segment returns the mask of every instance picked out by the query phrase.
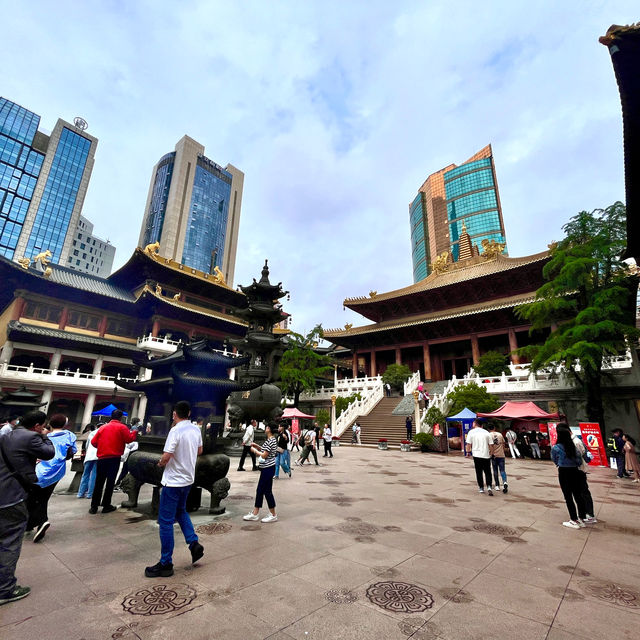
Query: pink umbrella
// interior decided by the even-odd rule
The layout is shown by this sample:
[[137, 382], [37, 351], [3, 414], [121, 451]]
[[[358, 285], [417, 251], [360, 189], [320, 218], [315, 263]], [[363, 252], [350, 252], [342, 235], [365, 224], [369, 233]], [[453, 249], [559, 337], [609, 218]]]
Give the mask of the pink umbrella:
[[285, 409], [281, 417], [285, 419], [291, 418], [308, 419], [312, 419], [316, 416], [302, 413], [301, 411], [294, 407], [295, 408], [289, 408]]

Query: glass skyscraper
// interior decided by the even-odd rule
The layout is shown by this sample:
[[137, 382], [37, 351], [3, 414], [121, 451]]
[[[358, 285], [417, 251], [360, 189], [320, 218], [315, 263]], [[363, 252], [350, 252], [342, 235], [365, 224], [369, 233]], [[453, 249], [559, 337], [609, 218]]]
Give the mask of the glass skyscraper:
[[33, 142], [40, 120], [39, 116], [16, 104], [0, 96], [0, 254], [12, 260], [18, 243], [27, 214], [34, 190], [44, 159], [44, 154], [33, 148]]
[[431, 175], [421, 187], [416, 197], [409, 206], [412, 249], [413, 273], [415, 283], [430, 275], [429, 265], [438, 256], [446, 251], [451, 254], [453, 262], [459, 259], [459, 240], [464, 225], [473, 245], [481, 253], [483, 239], [506, 243], [506, 239], [491, 146], [488, 145], [460, 166], [450, 165]]
[[216, 266], [221, 270], [228, 284], [233, 281], [244, 174], [230, 164], [224, 168], [204, 156], [204, 147], [185, 135], [176, 146], [176, 150], [163, 156], [154, 168], [139, 240], [140, 247], [159, 242], [161, 255], [206, 273], [213, 273]]
[[97, 140], [85, 132], [86, 123], [78, 118], [75, 126], [59, 119], [50, 136], [38, 131], [40, 116], [4, 98], [0, 98], [0, 253], [9, 258], [31, 257], [47, 249], [51, 251], [53, 263], [66, 263], [80, 215], [92, 169]]

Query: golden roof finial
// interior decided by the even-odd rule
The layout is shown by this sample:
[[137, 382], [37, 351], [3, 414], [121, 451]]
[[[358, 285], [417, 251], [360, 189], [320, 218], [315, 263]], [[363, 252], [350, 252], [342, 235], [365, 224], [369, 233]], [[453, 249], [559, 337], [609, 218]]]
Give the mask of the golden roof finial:
[[467, 232], [466, 224], [463, 220], [462, 227], [462, 234], [468, 233]]

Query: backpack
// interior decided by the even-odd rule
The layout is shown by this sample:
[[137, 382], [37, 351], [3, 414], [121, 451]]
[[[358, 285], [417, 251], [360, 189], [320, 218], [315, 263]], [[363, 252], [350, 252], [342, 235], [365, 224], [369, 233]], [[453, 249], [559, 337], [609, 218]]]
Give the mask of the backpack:
[[312, 441], [311, 434], [310, 430], [308, 430], [303, 433], [304, 442], [305, 446], [310, 446]]

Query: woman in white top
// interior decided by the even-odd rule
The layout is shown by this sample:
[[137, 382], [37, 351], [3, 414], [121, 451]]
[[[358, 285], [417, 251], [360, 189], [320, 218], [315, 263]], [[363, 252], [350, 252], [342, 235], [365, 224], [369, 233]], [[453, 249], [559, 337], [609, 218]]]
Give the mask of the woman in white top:
[[277, 521], [276, 504], [272, 491], [273, 479], [276, 468], [277, 440], [271, 426], [267, 424], [265, 430], [266, 439], [261, 448], [255, 441], [251, 445], [251, 450], [259, 459], [258, 465], [260, 472], [260, 476], [256, 492], [256, 497], [253, 511], [242, 517], [246, 521], [256, 521], [260, 519], [258, 514], [263, 504], [263, 499], [266, 499], [270, 514], [260, 520], [261, 522], [268, 523]]
[[324, 445], [324, 457], [328, 456], [332, 458], [333, 456], [331, 448], [332, 440], [332, 432], [330, 426], [327, 424], [325, 424], [323, 433]]

